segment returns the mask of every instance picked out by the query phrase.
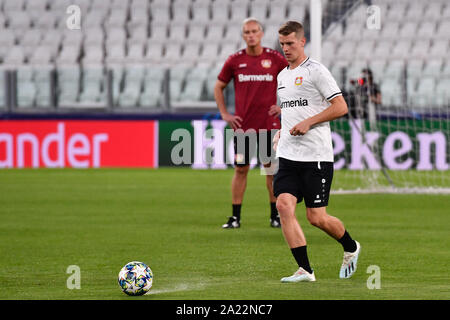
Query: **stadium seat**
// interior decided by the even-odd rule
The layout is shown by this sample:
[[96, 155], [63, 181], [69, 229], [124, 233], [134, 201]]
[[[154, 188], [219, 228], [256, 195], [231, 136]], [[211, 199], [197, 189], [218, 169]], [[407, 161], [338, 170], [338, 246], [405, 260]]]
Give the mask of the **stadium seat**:
[[149, 41], [147, 44], [147, 49], [145, 57], [146, 60], [151, 63], [159, 63], [162, 61], [163, 57], [164, 48], [162, 43], [155, 42]]
[[286, 19], [287, 20], [304, 21], [306, 14], [306, 6], [294, 5], [291, 1], [290, 4], [287, 10], [287, 14]]
[[58, 78], [57, 76], [58, 84], [58, 106], [72, 106], [77, 103], [80, 85], [80, 68], [78, 64], [73, 65], [62, 66], [57, 69]]
[[347, 18], [347, 22], [353, 23], [357, 23], [361, 25], [361, 24], [365, 23], [365, 22], [367, 18], [367, 10], [368, 6], [363, 4], [363, 5], [358, 6], [354, 11], [350, 13], [349, 17]]
[[362, 70], [368, 67], [367, 61], [365, 60], [353, 60], [352, 62], [347, 69], [347, 75], [348, 79], [353, 80], [355, 80], [361, 77], [362, 73]]
[[394, 39], [398, 38], [399, 27], [399, 23], [400, 22], [387, 20], [387, 22], [383, 24], [382, 25], [381, 33], [380, 36], [381, 38], [386, 40], [389, 39]]
[[436, 58], [434, 59], [427, 59], [426, 62], [425, 66], [423, 70], [423, 75], [426, 76], [435, 76], [440, 74], [442, 69], [443, 61], [444, 60]]
[[445, 61], [441, 71], [441, 76], [445, 77], [450, 78], [450, 61], [446, 60], [443, 61]]
[[188, 31], [188, 35], [186, 39], [182, 42], [191, 42], [202, 43], [205, 39], [205, 26], [202, 24], [195, 23], [191, 23], [189, 26]]
[[390, 4], [389, 9], [387, 13], [387, 16], [385, 17], [386, 21], [403, 21], [406, 10], [406, 3], [399, 2], [395, 2]]
[[338, 59], [347, 60], [353, 59], [352, 58], [353, 56], [355, 51], [356, 45], [356, 43], [352, 41], [340, 46], [337, 50], [335, 54]]
[[40, 30], [47, 30], [55, 28], [57, 19], [56, 15], [54, 14], [50, 11], [43, 11], [45, 12], [40, 12], [38, 16], [35, 17], [33, 22], [34, 26], [34, 28], [36, 28]]
[[92, 10], [87, 13], [82, 22], [82, 28], [85, 29], [98, 28], [102, 28], [104, 22], [106, 18], [106, 13], [102, 11], [96, 10]]
[[204, 44], [198, 59], [199, 63], [202, 63], [208, 65], [216, 61], [219, 49], [219, 45], [216, 43], [212, 42], [208, 42]]
[[412, 44], [412, 46], [408, 56], [409, 59], [419, 58], [424, 59], [428, 56], [428, 54], [430, 47], [430, 41], [426, 38], [419, 40]]
[[406, 22], [400, 28], [398, 36], [400, 36], [400, 38], [407, 39], [411, 39], [415, 37], [417, 33], [417, 22]]
[[24, 30], [28, 29], [31, 25], [31, 19], [27, 12], [25, 11], [6, 11], [6, 14], [8, 18], [8, 27], [14, 30]]
[[229, 20], [229, 4], [225, 1], [213, 1], [211, 5], [211, 19], [215, 24], [219, 24], [221, 25], [226, 24]]
[[108, 29], [120, 27], [120, 28], [124, 28], [125, 25], [127, 20], [127, 11], [123, 11], [123, 9], [116, 9], [115, 11], [113, 8], [109, 16], [105, 19], [104, 26]]
[[199, 23], [205, 24], [209, 23], [210, 19], [210, 15], [209, 2], [201, 2], [195, 1], [192, 5], [192, 21]]
[[347, 41], [351, 42], [356, 41], [358, 41], [361, 37], [361, 29], [363, 28], [363, 24], [359, 21], [349, 22], [344, 30], [343, 38]]
[[[450, 28], [450, 20], [442, 20], [437, 29], [436, 33], [434, 37], [438, 39], [444, 39], [448, 40], [448, 31]], [[450, 8], [450, 5], [447, 6]]]
[[222, 67], [220, 64], [209, 69], [205, 83], [206, 98], [209, 100], [214, 100], [214, 87], [216, 83], [218, 74], [220, 73]]
[[411, 41], [409, 40], [398, 40], [394, 45], [391, 52], [391, 57], [401, 59], [405, 58], [409, 55], [411, 48]]
[[200, 49], [200, 45], [197, 43], [187, 43], [184, 47], [180, 60], [184, 62], [187, 62], [193, 65], [198, 61]]
[[268, 5], [268, 12], [267, 23], [276, 24], [278, 25], [280, 21], [284, 21], [286, 18], [286, 7], [285, 3], [276, 3], [275, 1], [271, 1]]
[[180, 43], [174, 42], [172, 43], [168, 43], [165, 47], [164, 63], [171, 64], [178, 62], [180, 58], [181, 52], [182, 47]]
[[77, 63], [79, 59], [80, 55], [80, 46], [76, 45], [64, 45], [62, 48], [61, 53], [60, 51], [59, 56], [56, 57], [56, 63], [59, 65], [73, 65]]
[[104, 58], [104, 51], [103, 46], [99, 45], [95, 45], [97, 46], [88, 46], [84, 48], [84, 55], [82, 59], [82, 63], [85, 65], [98, 65], [102, 63]]
[[130, 19], [127, 23], [127, 27], [129, 31], [132, 31], [137, 29], [138, 28], [142, 27], [147, 28], [149, 20], [148, 17], [148, 13], [146, 8], [137, 7], [133, 7], [130, 11]]
[[383, 80], [380, 84], [380, 89], [382, 97], [382, 104], [386, 106], [400, 106], [402, 103], [402, 93], [400, 84], [397, 80], [388, 78]]
[[429, 39], [433, 38], [436, 32], [436, 23], [433, 21], [423, 21], [418, 28], [417, 32], [417, 36], [421, 38]]
[[21, 11], [24, 9], [25, 0], [3, 0], [3, 8], [4, 12]]
[[424, 60], [422, 59], [409, 59], [407, 63], [407, 77], [416, 78], [420, 77], [420, 76], [422, 73], [424, 62]]
[[220, 52], [218, 56], [216, 61], [223, 63], [224, 63], [227, 58], [232, 54], [236, 52], [237, 48], [236, 43], [232, 42], [223, 42], [221, 46]]
[[34, 68], [34, 80], [36, 91], [35, 103], [37, 107], [52, 107], [51, 88], [51, 79], [53, 70], [53, 66], [41, 66]]
[[441, 18], [442, 4], [441, 2], [435, 2], [437, 3], [431, 2], [430, 2], [424, 12], [421, 18], [422, 19], [425, 21], [437, 21]]
[[138, 103], [140, 107], [150, 108], [154, 108], [158, 106], [164, 102], [162, 100], [163, 98], [162, 81], [152, 81], [144, 80], [144, 89], [139, 98]]
[[438, 39], [433, 42], [433, 44], [430, 49], [428, 54], [430, 58], [443, 58], [447, 55], [447, 51], [449, 46], [449, 40]]
[[55, 57], [52, 54], [52, 50], [50, 46], [44, 45], [40, 45], [35, 47], [34, 46], [34, 50], [30, 55], [30, 56], [28, 60], [28, 63], [32, 65], [48, 65], [52, 63]]
[[213, 42], [218, 43], [222, 40], [224, 32], [224, 29], [222, 25], [218, 24], [214, 24], [207, 28], [206, 27], [206, 32], [205, 45], [208, 43]]
[[163, 43], [167, 41], [167, 36], [168, 34], [167, 29], [168, 29], [166, 24], [165, 23], [165, 22], [161, 24], [153, 22], [152, 23], [150, 29], [150, 37], [149, 39], [153, 42], [159, 42]]
[[170, 29], [169, 39], [173, 42], [180, 43], [182, 43], [186, 38], [186, 27], [184, 23], [179, 23], [181, 24], [172, 25]]
[[169, 12], [170, 7], [166, 3], [162, 5], [160, 4], [157, 5], [152, 3], [150, 7], [151, 21], [152, 24], [159, 23], [164, 23], [164, 24], [170, 21], [170, 10]]
[[130, 79], [127, 79], [125, 87], [123, 91], [119, 96], [118, 105], [122, 107], [134, 107], [138, 106], [139, 102], [139, 99], [141, 91], [141, 81], [130, 81]]
[[129, 64], [142, 64], [146, 62], [145, 60], [144, 53], [144, 48], [145, 44], [136, 42], [134, 43], [132, 42], [128, 47], [128, 51], [126, 56], [125, 58], [125, 62]]
[[125, 48], [123, 45], [119, 44], [117, 45], [112, 45], [108, 47], [107, 54], [105, 60], [106, 64], [109, 65], [120, 64], [124, 62], [125, 60]]
[[415, 22], [416, 24], [420, 21], [422, 20], [424, 13], [424, 8], [422, 5], [423, 2], [417, 2], [412, 5], [411, 4], [408, 10], [407, 10], [405, 15], [404, 18], [405, 20]]
[[190, 19], [190, 6], [183, 1], [184, 2], [180, 2], [177, 4], [172, 6], [172, 21], [176, 22], [177, 23], [172, 25], [172, 26], [176, 26], [178, 24], [182, 24], [184, 25], [188, 23]]
[[249, 16], [254, 17], [263, 23], [267, 18], [267, 3], [263, 1], [254, 1], [249, 3]]
[[435, 97], [435, 81], [434, 77], [425, 77], [419, 79], [416, 90], [410, 95], [408, 94], [410, 98], [410, 102], [412, 106], [422, 108], [429, 108], [433, 104]]
[[106, 46], [108, 47], [112, 45], [121, 45], [125, 47], [127, 37], [126, 32], [124, 28], [118, 28], [114, 27], [109, 29], [106, 35]]
[[240, 2], [233, 3], [230, 7], [230, 21], [233, 25], [235, 23], [241, 24], [243, 20], [250, 16], [248, 16], [248, 6], [248, 5], [249, 4], [244, 1], [238, 1]]
[[87, 31], [84, 37], [84, 45], [88, 46], [92, 45], [103, 44], [104, 36], [103, 28], [99, 27], [94, 27], [96, 28], [90, 28], [88, 32]]
[[439, 106], [443, 107], [447, 107], [450, 106], [450, 95], [448, 91], [448, 88], [450, 88], [450, 78], [444, 78], [439, 81], [437, 81], [435, 92], [435, 103]]
[[405, 69], [405, 64], [403, 59], [391, 59], [393, 60], [389, 60], [387, 66], [386, 66], [384, 75], [385, 77], [389, 77], [396, 80], [397, 82], [403, 76]]
[[125, 38], [128, 43], [128, 44], [137, 43], [144, 44], [147, 42], [148, 36], [148, 26], [144, 26], [142, 25], [140, 26], [130, 27], [128, 26], [127, 28], [129, 36], [129, 37]]
[[35, 98], [37, 90], [35, 85], [34, 82], [30, 81], [18, 81], [17, 86], [17, 105], [19, 108], [28, 107], [33, 107], [35, 104]]
[[375, 41], [373, 40], [361, 40], [357, 45], [354, 54], [355, 57], [359, 59], [368, 59], [372, 56], [374, 47], [375, 45]]
[[18, 66], [22, 65], [25, 61], [25, 53], [22, 47], [18, 45], [13, 45], [15, 46], [10, 47], [7, 54], [6, 55], [3, 62], [4, 64], [10, 66], [8, 67]]
[[371, 70], [373, 74], [374, 80], [379, 83], [383, 78], [383, 76], [386, 64], [386, 60], [377, 58], [373, 59], [369, 59], [368, 61], [369, 67]]

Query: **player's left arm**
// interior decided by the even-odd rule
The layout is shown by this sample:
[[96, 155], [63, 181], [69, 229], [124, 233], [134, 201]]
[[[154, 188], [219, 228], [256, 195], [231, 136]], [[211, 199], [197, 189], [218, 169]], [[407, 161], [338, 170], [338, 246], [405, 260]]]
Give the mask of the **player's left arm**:
[[329, 107], [323, 111], [313, 116], [302, 121], [296, 125], [290, 130], [290, 134], [295, 136], [300, 135], [304, 135], [309, 131], [312, 126], [325, 122], [331, 121], [341, 117], [348, 113], [348, 108], [347, 104], [342, 95], [340, 95], [333, 98], [328, 101], [331, 103]]

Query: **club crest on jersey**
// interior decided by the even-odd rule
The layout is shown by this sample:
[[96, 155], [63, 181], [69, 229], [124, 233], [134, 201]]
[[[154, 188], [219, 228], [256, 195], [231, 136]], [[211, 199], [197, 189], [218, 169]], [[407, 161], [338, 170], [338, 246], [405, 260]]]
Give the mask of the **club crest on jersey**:
[[297, 86], [302, 85], [303, 81], [303, 77], [296, 77], [295, 81], [295, 85]]
[[270, 68], [272, 64], [272, 61], [269, 59], [263, 59], [262, 61], [261, 59], [261, 64], [263, 68]]

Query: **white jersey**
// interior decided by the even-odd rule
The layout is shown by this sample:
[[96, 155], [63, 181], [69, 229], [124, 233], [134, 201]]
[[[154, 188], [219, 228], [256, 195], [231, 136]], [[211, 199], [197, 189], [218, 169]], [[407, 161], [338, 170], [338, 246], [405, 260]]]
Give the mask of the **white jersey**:
[[281, 133], [277, 148], [277, 156], [295, 161], [309, 162], [322, 161], [334, 162], [331, 132], [329, 122], [324, 122], [314, 126], [304, 135], [292, 136], [289, 131], [298, 123], [319, 113], [326, 109], [330, 104], [328, 101], [342, 94], [335, 80], [329, 71], [325, 66], [318, 62], [307, 57], [300, 65], [293, 69], [285, 68], [278, 74], [278, 84], [277, 93], [281, 103]]

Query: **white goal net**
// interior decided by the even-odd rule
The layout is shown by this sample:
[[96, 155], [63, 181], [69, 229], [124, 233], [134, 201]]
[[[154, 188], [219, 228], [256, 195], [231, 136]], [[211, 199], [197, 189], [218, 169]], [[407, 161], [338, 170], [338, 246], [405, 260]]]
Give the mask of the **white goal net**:
[[[322, 1], [321, 20], [311, 17], [315, 10], [310, 10], [304, 22], [307, 34], [312, 43], [307, 48], [312, 56], [317, 55], [330, 70], [340, 85], [350, 109], [348, 116], [332, 122], [336, 177], [333, 187], [334, 192], [375, 192], [450, 193], [450, 98], [450, 60], [442, 44], [450, 40], [448, 33], [440, 29], [445, 27], [445, 13], [450, 11], [450, 5], [442, 1], [390, 1], [378, 0], [368, 1], [348, 0]], [[314, 28], [321, 28], [321, 45], [318, 53], [314, 43]], [[416, 42], [417, 34], [422, 38]], [[316, 0], [309, 4], [311, 9]], [[427, 17], [426, 21], [420, 17]]]

